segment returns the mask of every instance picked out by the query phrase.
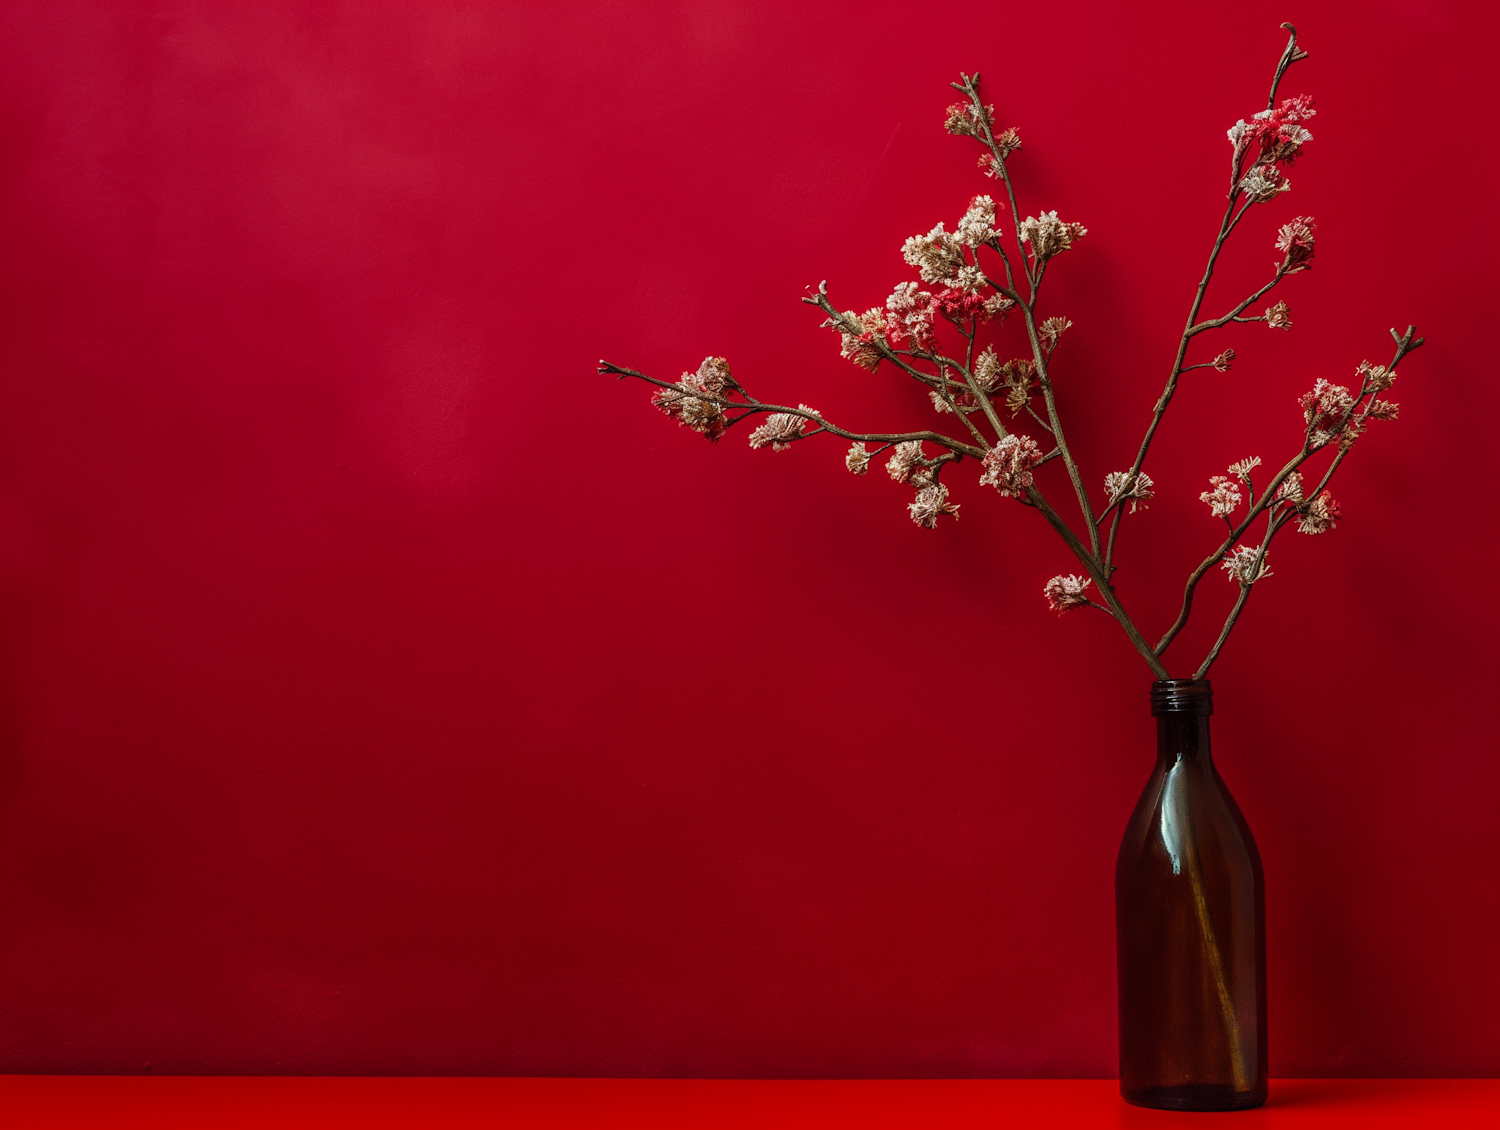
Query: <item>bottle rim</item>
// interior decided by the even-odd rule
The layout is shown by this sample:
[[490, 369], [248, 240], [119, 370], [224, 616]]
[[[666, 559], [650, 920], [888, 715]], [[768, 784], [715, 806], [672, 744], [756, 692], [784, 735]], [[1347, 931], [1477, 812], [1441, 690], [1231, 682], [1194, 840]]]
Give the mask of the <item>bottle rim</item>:
[[1211, 681], [1206, 679], [1155, 680], [1151, 686], [1150, 697], [1152, 716], [1177, 715], [1207, 716], [1213, 713]]

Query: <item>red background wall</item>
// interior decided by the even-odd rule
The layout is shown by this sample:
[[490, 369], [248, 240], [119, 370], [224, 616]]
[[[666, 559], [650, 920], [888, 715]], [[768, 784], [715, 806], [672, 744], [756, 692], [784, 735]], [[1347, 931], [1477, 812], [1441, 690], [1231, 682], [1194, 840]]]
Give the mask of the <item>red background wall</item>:
[[[1210, 9], [1177, 5], [12, 4], [0, 9], [4, 176], [0, 829], [0, 1071], [737, 1075], [1107, 1075], [1113, 1072], [1112, 855], [1153, 753], [1146, 669], [1103, 615], [1050, 616], [1038, 590], [1071, 560], [1036, 515], [952, 475], [963, 521], [927, 533], [906, 520], [904, 488], [844, 472], [841, 442], [751, 453], [737, 434], [716, 449], [659, 416], [643, 391], [593, 374], [600, 355], [671, 378], [717, 352], [764, 398], [806, 401], [863, 427], [920, 426], [931, 417], [916, 389], [852, 368], [799, 295], [825, 277], [839, 303], [863, 310], [908, 276], [898, 246], [984, 191], [972, 143], [940, 130], [958, 69], [980, 70], [1003, 123], [1020, 125], [1022, 211], [1056, 208], [1091, 231], [1048, 275], [1046, 308], [1076, 322], [1058, 358], [1060, 394], [1090, 483], [1127, 463], [1160, 384], [1219, 211], [1230, 123], [1259, 109], [1290, 18], [1311, 52], [1284, 89], [1316, 96], [1320, 113], [1290, 196], [1260, 211], [1229, 253], [1212, 310], [1265, 275], [1275, 225], [1300, 212], [1319, 219], [1317, 265], [1284, 285], [1295, 329], [1233, 328], [1234, 374], [1192, 375], [1151, 463], [1161, 496], [1124, 534], [1121, 594], [1154, 636], [1172, 615], [1182, 576], [1219, 536], [1196, 495], [1232, 459], [1294, 446], [1301, 390], [1391, 352], [1386, 328], [1415, 322], [1430, 344], [1402, 367], [1403, 418], [1366, 438], [1335, 484], [1347, 521], [1317, 540], [1289, 534], [1215, 675], [1217, 759], [1259, 836], [1268, 872], [1273, 1072], [1294, 1075], [1490, 1075], [1500, 1068], [1493, 567], [1494, 7], [1417, 1]], [[1213, 577], [1177, 666], [1203, 652], [1232, 593]]]

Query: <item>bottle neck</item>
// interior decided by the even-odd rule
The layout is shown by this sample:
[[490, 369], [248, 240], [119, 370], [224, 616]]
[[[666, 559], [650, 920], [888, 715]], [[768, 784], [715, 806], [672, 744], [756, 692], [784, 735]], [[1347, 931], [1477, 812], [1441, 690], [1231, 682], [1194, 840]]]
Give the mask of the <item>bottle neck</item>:
[[1208, 680], [1160, 680], [1152, 684], [1150, 698], [1152, 712], [1158, 723], [1158, 759], [1168, 764], [1187, 759], [1211, 762], [1209, 719], [1213, 710], [1211, 685]]
[[1157, 718], [1158, 758], [1171, 765], [1179, 760], [1196, 760], [1212, 763], [1209, 715], [1175, 714], [1159, 714]]

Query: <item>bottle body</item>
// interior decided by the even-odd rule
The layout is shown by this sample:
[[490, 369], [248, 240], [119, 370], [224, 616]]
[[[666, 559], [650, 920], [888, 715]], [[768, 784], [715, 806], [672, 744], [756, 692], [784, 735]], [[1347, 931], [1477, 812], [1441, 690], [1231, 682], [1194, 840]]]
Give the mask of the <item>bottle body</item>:
[[1232, 1110], [1262, 1105], [1267, 1094], [1264, 887], [1262, 862], [1247, 824], [1212, 763], [1209, 734], [1211, 691], [1206, 680], [1170, 680], [1152, 684], [1152, 707], [1158, 727], [1158, 760], [1128, 824], [1117, 862], [1116, 897], [1121, 1089], [1124, 1099], [1138, 1105], [1181, 1110]]

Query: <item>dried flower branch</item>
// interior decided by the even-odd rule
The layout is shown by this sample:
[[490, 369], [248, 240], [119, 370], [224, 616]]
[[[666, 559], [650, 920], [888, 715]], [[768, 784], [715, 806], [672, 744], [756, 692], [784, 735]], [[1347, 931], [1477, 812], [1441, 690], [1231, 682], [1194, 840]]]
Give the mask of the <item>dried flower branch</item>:
[[[1200, 498], [1228, 529], [1223, 540], [1188, 577], [1177, 619], [1153, 647], [1147, 642], [1117, 596], [1111, 578], [1123, 515], [1145, 509], [1157, 490], [1143, 466], [1184, 375], [1204, 368], [1226, 373], [1237, 359], [1234, 348], [1222, 348], [1209, 360], [1186, 363], [1193, 340], [1206, 333], [1246, 322], [1290, 330], [1288, 304], [1278, 299], [1257, 316], [1246, 313], [1286, 279], [1309, 269], [1315, 252], [1315, 220], [1297, 215], [1281, 223], [1274, 243], [1280, 255], [1268, 281], [1215, 318], [1201, 317], [1209, 286], [1226, 243], [1250, 208], [1275, 202], [1291, 188], [1287, 173], [1314, 138], [1306, 125], [1317, 113], [1306, 94], [1276, 101], [1288, 66], [1306, 57], [1288, 24], [1290, 36], [1274, 72], [1266, 108], [1230, 126], [1231, 160], [1224, 211], [1166, 377], [1131, 466], [1104, 476], [1105, 502], [1097, 516], [1058, 412], [1050, 365], [1070, 319], [1037, 311], [1041, 289], [1050, 263], [1087, 236], [1087, 228], [1048, 209], [1002, 225], [999, 214], [1021, 217], [1009, 163], [1022, 144], [1014, 127], [995, 132], [995, 107], [980, 100], [978, 75], [961, 74], [943, 127], [981, 144], [980, 169], [1003, 187], [1003, 200], [983, 192], [972, 197], [950, 231], [945, 220], [903, 242], [902, 258], [918, 277], [898, 282], [883, 303], [860, 314], [833, 306], [825, 282], [802, 301], [817, 307], [838, 338], [841, 356], [866, 373], [893, 372], [915, 381], [934, 411], [953, 423], [960, 437], [932, 430], [857, 432], [837, 425], [804, 403], [793, 407], [759, 401], [732, 376], [724, 358], [711, 357], [673, 383], [603, 361], [599, 371], [654, 385], [653, 403], [664, 413], [714, 442], [743, 420], [757, 418], [748, 443], [780, 452], [825, 432], [852, 442], [844, 457], [846, 469], [862, 477], [882, 454], [889, 479], [917, 492], [906, 508], [913, 523], [930, 530], [959, 510], [940, 474], [966, 457], [980, 462], [979, 483], [1038, 512], [1061, 537], [1084, 571], [1050, 578], [1042, 589], [1049, 607], [1060, 614], [1087, 604], [1110, 613], [1158, 679], [1169, 677], [1162, 657], [1190, 619], [1196, 587], [1208, 571], [1220, 566], [1240, 590], [1210, 651], [1193, 674], [1201, 679], [1215, 661], [1256, 585], [1273, 575], [1267, 559], [1275, 535], [1289, 523], [1308, 535], [1332, 531], [1343, 517], [1326, 484], [1372, 422], [1396, 420], [1398, 405], [1375, 396], [1392, 388], [1400, 361], [1423, 343], [1408, 326], [1387, 366], [1361, 362], [1350, 386], [1321, 379], [1301, 397], [1302, 431], [1298, 448], [1258, 491], [1253, 477], [1263, 460], [1256, 454], [1229, 464], [1227, 475], [1213, 475]], [[1076, 530], [1044, 495], [1037, 473], [1054, 458], [1063, 462], [1081, 522]], [[979, 343], [981, 328], [1019, 312], [1027, 355], [1006, 360], [993, 342]], [[1324, 449], [1335, 452], [1314, 487], [1306, 487], [1307, 461]], [[1255, 547], [1241, 543], [1252, 526], [1264, 520], [1263, 534]], [[1001, 410], [1031, 431], [1029, 435], [1001, 420]]]

